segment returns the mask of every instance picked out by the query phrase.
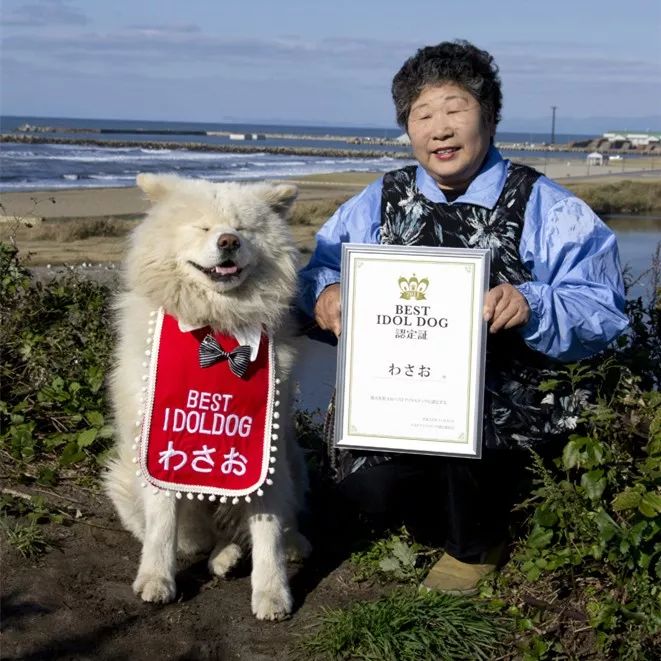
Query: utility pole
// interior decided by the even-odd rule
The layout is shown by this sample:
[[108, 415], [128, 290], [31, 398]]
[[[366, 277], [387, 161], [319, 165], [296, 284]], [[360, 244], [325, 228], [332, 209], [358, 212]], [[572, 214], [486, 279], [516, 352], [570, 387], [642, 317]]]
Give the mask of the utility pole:
[[550, 144], [554, 146], [555, 140], [555, 119], [557, 106], [551, 106], [552, 110], [552, 122], [551, 135]]

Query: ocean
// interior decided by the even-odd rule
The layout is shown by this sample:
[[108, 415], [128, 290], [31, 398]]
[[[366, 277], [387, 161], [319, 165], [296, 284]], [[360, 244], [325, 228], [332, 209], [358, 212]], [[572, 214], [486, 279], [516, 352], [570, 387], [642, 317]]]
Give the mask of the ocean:
[[[0, 142], [0, 191], [20, 191], [74, 188], [125, 187], [134, 185], [136, 175], [141, 172], [167, 172], [219, 181], [293, 178], [310, 174], [347, 171], [388, 171], [414, 161], [390, 157], [385, 153], [400, 150], [403, 156], [407, 155], [407, 146], [378, 145], [373, 140], [393, 139], [402, 134], [398, 128], [386, 129], [350, 127], [237, 124], [96, 120], [64, 118], [0, 117], [0, 133], [9, 134], [22, 125], [76, 128], [75, 132], [60, 131], [44, 135], [58, 138], [91, 139], [96, 141], [119, 140], [130, 144], [120, 147], [105, 147], [101, 145], [37, 144]], [[651, 218], [641, 225], [633, 219], [615, 224], [623, 264], [627, 264], [635, 277], [649, 268], [659, 237], [659, 218]], [[527, 150], [501, 149], [507, 158], [568, 158], [567, 152], [534, 151], [529, 145], [543, 145], [549, 138], [543, 134], [506, 132], [497, 134], [496, 141], [510, 144], [519, 143], [529, 146]], [[211, 145], [248, 145], [258, 150], [250, 153], [224, 153], [209, 151], [195, 151], [183, 148], [145, 148], [144, 142], [181, 144], [199, 142]], [[350, 152], [352, 156], [344, 156], [275, 154], [258, 151], [261, 146], [312, 148]], [[222, 132], [276, 134], [286, 136], [242, 143], [232, 143], [227, 136], [207, 136], [212, 131]], [[558, 134], [555, 143], [562, 144], [595, 136]], [[645, 285], [641, 281], [633, 288], [632, 295], [645, 295]], [[365, 157], [359, 154], [367, 150], [385, 155]], [[99, 133], [99, 129], [109, 129], [112, 133]], [[360, 139], [354, 143], [346, 139]]]
[[[345, 171], [370, 171], [385, 172], [412, 162], [386, 155], [397, 150], [406, 157], [408, 147], [379, 144], [376, 140], [393, 139], [402, 134], [398, 128], [387, 129], [350, 127], [164, 122], [101, 120], [4, 116], [0, 118], [0, 133], [10, 134], [24, 124], [70, 129], [52, 133], [38, 134], [47, 137], [101, 141], [123, 141], [123, 147], [105, 147], [101, 145], [37, 144], [5, 142], [0, 145], [0, 191], [33, 190], [93, 187], [124, 187], [133, 185], [138, 172], [168, 172], [214, 180], [249, 180], [303, 176], [309, 174]], [[258, 150], [250, 153], [227, 153], [195, 151], [183, 148], [145, 148], [144, 143], [201, 143], [211, 146], [249, 146]], [[273, 154], [259, 151], [260, 147], [294, 147], [344, 151], [357, 154], [345, 157], [314, 155]], [[499, 133], [495, 139], [499, 142], [543, 145], [549, 135], [526, 133]], [[568, 158], [564, 152], [523, 151], [511, 149], [502, 151], [509, 158], [525, 157]], [[207, 131], [280, 135], [256, 141], [234, 142], [226, 135], [206, 135]], [[555, 137], [558, 144], [594, 136], [560, 134]], [[360, 156], [364, 151], [383, 152], [383, 156]], [[101, 128], [112, 132], [100, 133]]]

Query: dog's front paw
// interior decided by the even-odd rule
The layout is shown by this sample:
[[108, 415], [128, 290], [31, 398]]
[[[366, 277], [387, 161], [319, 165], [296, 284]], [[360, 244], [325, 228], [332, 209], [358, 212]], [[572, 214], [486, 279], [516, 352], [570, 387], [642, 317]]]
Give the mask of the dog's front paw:
[[143, 601], [155, 603], [168, 603], [172, 601], [176, 594], [176, 585], [174, 580], [164, 576], [144, 574], [145, 575], [138, 575], [133, 584], [133, 589], [135, 594], [141, 597]]
[[312, 546], [306, 537], [297, 531], [287, 533], [285, 550], [287, 560], [293, 562], [299, 562], [309, 557], [312, 552]]
[[217, 546], [214, 550], [209, 559], [208, 564], [209, 571], [216, 576], [223, 578], [233, 569], [241, 558], [243, 553], [241, 547], [235, 543], [231, 543], [225, 546]]
[[290, 615], [292, 608], [292, 598], [288, 589], [283, 589], [280, 591], [254, 591], [252, 597], [252, 612], [259, 620], [281, 620], [286, 618]]

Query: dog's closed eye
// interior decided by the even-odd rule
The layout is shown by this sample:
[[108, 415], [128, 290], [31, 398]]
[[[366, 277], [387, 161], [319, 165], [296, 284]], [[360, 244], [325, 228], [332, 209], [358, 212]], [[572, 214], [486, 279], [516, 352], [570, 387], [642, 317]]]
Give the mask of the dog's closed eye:
[[197, 226], [195, 226], [195, 229], [198, 229], [205, 232], [207, 232], [211, 229], [209, 227]]

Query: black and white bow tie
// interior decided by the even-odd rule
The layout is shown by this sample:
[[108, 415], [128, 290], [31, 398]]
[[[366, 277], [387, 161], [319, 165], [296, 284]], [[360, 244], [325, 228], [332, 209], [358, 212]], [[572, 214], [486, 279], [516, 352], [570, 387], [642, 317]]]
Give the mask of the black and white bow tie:
[[229, 352], [224, 351], [214, 337], [209, 333], [203, 340], [199, 349], [199, 361], [202, 368], [209, 367], [222, 360], [228, 360], [231, 372], [240, 378], [244, 377], [250, 364], [251, 347], [247, 345], [242, 345], [237, 347]]

